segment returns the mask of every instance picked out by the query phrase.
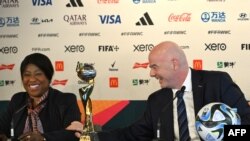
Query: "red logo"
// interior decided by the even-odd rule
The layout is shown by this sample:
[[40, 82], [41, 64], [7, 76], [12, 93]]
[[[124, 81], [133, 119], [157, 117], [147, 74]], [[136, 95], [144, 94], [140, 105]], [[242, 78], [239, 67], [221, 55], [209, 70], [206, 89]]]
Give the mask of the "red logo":
[[64, 71], [64, 62], [62, 61], [55, 61], [55, 70], [58, 71]]
[[66, 85], [66, 84], [68, 80], [67, 79], [65, 80], [54, 80], [52, 84], [53, 85]]
[[135, 63], [133, 67], [133, 69], [140, 68], [147, 68], [149, 64], [150, 63], [145, 63], [139, 64], [141, 63]]
[[198, 70], [202, 70], [203, 66], [202, 65], [202, 60], [193, 60], [193, 69]]
[[110, 88], [117, 88], [119, 83], [118, 82], [118, 77], [110, 77], [109, 82]]
[[2, 64], [0, 67], [0, 70], [8, 69], [11, 70], [13, 69], [15, 64], [6, 65]]
[[168, 17], [168, 21], [171, 22], [189, 22], [191, 18], [190, 15], [191, 17], [191, 13], [184, 13], [180, 15], [174, 15], [173, 13], [169, 15], [171, 16]]

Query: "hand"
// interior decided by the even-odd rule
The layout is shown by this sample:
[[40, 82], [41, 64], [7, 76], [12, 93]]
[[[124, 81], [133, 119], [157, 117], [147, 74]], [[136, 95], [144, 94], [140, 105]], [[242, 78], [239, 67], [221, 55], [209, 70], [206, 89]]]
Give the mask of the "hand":
[[80, 138], [82, 131], [83, 133], [83, 128], [84, 126], [81, 122], [77, 121], [72, 121], [74, 122], [70, 122], [72, 123], [65, 129], [68, 130], [76, 131], [75, 134], [76, 137]]
[[0, 134], [0, 141], [7, 141], [8, 138], [7, 137], [5, 134]]
[[42, 135], [41, 133], [37, 132], [28, 132], [26, 133], [21, 135], [18, 139], [18, 140], [23, 141], [46, 141], [46, 140]]

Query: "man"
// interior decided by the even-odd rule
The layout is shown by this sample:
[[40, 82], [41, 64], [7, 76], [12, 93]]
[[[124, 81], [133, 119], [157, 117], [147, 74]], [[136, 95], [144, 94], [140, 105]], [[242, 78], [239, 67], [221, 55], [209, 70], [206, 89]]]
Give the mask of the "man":
[[[170, 41], [166, 41], [159, 44], [153, 48], [148, 57], [151, 70], [150, 71], [150, 76], [156, 78], [159, 82], [161, 89], [151, 94], [147, 101], [147, 106], [144, 115], [137, 121], [131, 125], [125, 128], [109, 132], [102, 132], [98, 133], [101, 141], [109, 140], [130, 141], [150, 141], [158, 136], [157, 131], [160, 131], [160, 138], [163, 140], [167, 140], [171, 141], [176, 140], [180, 140], [177, 116], [177, 101], [174, 94], [175, 92], [185, 86], [185, 90], [183, 98], [186, 106], [189, 135], [189, 140], [195, 141], [196, 140], [200, 140], [195, 128], [195, 117], [202, 107], [212, 102], [221, 102], [226, 104], [233, 108], [237, 108], [238, 114], [240, 115], [242, 124], [250, 124], [250, 108], [247, 101], [239, 87], [233, 82], [230, 76], [226, 72], [198, 70], [195, 70], [189, 67], [186, 57], [183, 51], [176, 43]], [[83, 125], [78, 122], [73, 122], [71, 126], [67, 129], [81, 131]], [[75, 134], [79, 137], [79, 132]]]

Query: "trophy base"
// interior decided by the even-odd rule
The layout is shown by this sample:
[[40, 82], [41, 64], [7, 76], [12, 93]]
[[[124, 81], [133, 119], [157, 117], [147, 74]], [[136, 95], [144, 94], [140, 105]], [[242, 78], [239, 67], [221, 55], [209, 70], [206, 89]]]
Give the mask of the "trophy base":
[[93, 132], [89, 133], [82, 133], [84, 134], [80, 136], [80, 140], [78, 141], [99, 141], [99, 136], [98, 138], [97, 132]]

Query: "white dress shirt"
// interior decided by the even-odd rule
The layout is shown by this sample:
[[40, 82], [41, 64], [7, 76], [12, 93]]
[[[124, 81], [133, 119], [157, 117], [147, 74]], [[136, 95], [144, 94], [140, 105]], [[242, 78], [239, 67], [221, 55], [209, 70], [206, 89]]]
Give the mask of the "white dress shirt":
[[[200, 139], [195, 127], [195, 115], [196, 117], [194, 110], [194, 106], [193, 95], [192, 86], [191, 75], [191, 71], [189, 68], [188, 74], [183, 84], [183, 86], [187, 87], [186, 88], [183, 97], [185, 103], [187, 115], [187, 119], [188, 123], [189, 132], [191, 140], [192, 141], [200, 141]], [[174, 103], [173, 106], [174, 124], [174, 129], [175, 141], [179, 141], [179, 129], [178, 124], [177, 107], [177, 98], [176, 98], [173, 103]], [[177, 89], [172, 89], [175, 97], [175, 95]]]

